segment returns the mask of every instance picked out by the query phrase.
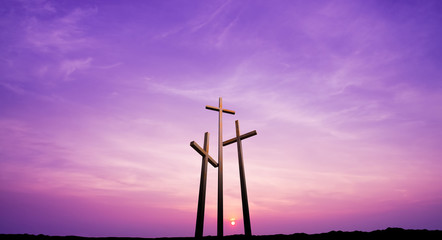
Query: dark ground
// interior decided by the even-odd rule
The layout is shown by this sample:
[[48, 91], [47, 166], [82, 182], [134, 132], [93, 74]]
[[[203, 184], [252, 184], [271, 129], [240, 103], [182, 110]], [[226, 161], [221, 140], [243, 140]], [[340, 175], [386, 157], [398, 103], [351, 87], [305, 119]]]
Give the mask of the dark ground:
[[[253, 236], [249, 238], [241, 235], [226, 236], [222, 238], [228, 240], [243, 239], [254, 239], [265, 240], [269, 239], [282, 240], [290, 239], [297, 240], [341, 240], [345, 239], [360, 240], [398, 239], [414, 239], [425, 240], [427, 239], [442, 240], [442, 230], [406, 230], [399, 228], [388, 228], [384, 230], [378, 230], [370, 232], [353, 231], [353, 232], [332, 231], [327, 233], [315, 234], [296, 233], [289, 235], [271, 235]], [[97, 240], [154, 240], [152, 239], [161, 240], [159, 239], [168, 240], [175, 240], [194, 239], [189, 237], [163, 238], [128, 238], [106, 237], [91, 238], [74, 236], [50, 236], [44, 235], [14, 234], [0, 234], [0, 239], [10, 240], [8, 239], [21, 240], [86, 240], [90, 239]], [[203, 239], [217, 239], [217, 237], [211, 236], [205, 237]]]

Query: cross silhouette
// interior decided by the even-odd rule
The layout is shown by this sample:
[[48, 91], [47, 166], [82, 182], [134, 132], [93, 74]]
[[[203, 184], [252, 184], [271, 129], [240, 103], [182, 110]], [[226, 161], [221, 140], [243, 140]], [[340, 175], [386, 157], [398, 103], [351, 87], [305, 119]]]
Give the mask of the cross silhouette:
[[258, 134], [255, 130], [242, 135], [240, 135], [239, 125], [239, 121], [237, 120], [235, 121], [236, 131], [236, 137], [223, 142], [223, 146], [226, 146], [235, 142], [237, 143], [238, 155], [239, 167], [240, 177], [241, 193], [243, 213], [244, 225], [245, 236], [251, 236], [251, 227], [249, 211], [247, 192], [246, 185], [244, 166], [243, 158], [242, 145], [242, 140]]
[[207, 131], [204, 136], [204, 150], [194, 141], [190, 142], [190, 146], [198, 152], [202, 157], [202, 162], [200, 182], [197, 216], [195, 234], [195, 238], [201, 238], [203, 235], [204, 216], [205, 206], [206, 189], [207, 175], [207, 165], [208, 161], [214, 168], [218, 167], [218, 165], [214, 159], [209, 155], [209, 134]]
[[222, 238], [223, 234], [223, 154], [222, 150], [223, 146], [222, 133], [222, 113], [225, 112], [223, 113], [235, 114], [235, 112], [231, 110], [223, 109], [222, 103], [222, 99], [220, 96], [219, 101], [219, 107], [207, 106], [206, 105], [206, 109], [217, 111], [219, 112], [219, 116], [218, 147], [218, 196], [217, 229], [217, 236]]

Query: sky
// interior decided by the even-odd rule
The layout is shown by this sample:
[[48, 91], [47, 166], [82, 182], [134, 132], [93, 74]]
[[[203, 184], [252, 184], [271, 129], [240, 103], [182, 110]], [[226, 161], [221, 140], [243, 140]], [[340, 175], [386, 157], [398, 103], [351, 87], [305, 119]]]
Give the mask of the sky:
[[[389, 227], [442, 230], [442, 1], [432, 1], [295, 1], [179, 1], [171, 0], [129, 1], [3, 0], [0, 6], [0, 233], [18, 233], [104, 237], [189, 237], [194, 235], [201, 164], [201, 156], [188, 145], [194, 140], [202, 147], [205, 131], [210, 133], [209, 154], [217, 160], [218, 116], [216, 112], [204, 109], [206, 105], [217, 106], [219, 97], [223, 99], [224, 108], [236, 111], [235, 115], [223, 114], [224, 140], [235, 137], [235, 120], [239, 120], [241, 134], [254, 130], [259, 134], [242, 141], [252, 229], [255, 235], [328, 232], [333, 231], [370, 231]], [[243, 234], [238, 164], [236, 145], [224, 146], [224, 234]], [[216, 235], [217, 170], [209, 164], [204, 235]], [[236, 226], [229, 226], [230, 217], [237, 220]]]

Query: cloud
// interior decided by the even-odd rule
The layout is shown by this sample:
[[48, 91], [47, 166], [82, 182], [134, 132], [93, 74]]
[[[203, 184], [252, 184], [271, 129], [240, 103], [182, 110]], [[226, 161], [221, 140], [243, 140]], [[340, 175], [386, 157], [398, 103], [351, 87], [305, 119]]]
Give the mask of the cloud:
[[155, 35], [154, 40], [162, 40], [170, 36], [174, 36], [178, 35], [183, 39], [191, 39], [182, 42], [193, 45], [195, 41], [199, 41], [200, 46], [203, 46], [209, 48], [220, 48], [225, 46], [229, 39], [229, 34], [239, 20], [240, 12], [229, 6], [233, 3], [230, 1], [222, 1], [221, 4], [213, 2], [206, 4], [200, 10], [199, 8], [189, 16], [188, 20], [182, 23], [177, 23], [171, 28], [161, 33]]
[[90, 58], [83, 59], [67, 60], [63, 61], [60, 65], [60, 70], [63, 74], [64, 76], [64, 80], [68, 80], [70, 75], [77, 71], [87, 69], [91, 67], [91, 64], [92, 58], [88, 57]]
[[38, 14], [52, 14], [57, 12], [55, 7], [54, 6], [50, 1], [44, 0], [37, 0], [33, 1], [19, 0], [19, 1], [26, 10], [27, 11], [31, 13]]
[[221, 13], [230, 3], [230, 1], [224, 1], [220, 6], [208, 13], [205, 13], [197, 17], [199, 18], [193, 20], [195, 21], [192, 23], [191, 24], [191, 28], [193, 32], [197, 31], [201, 29], [216, 19]]
[[83, 21], [97, 12], [97, 9], [83, 9], [77, 8], [62, 17], [55, 16], [49, 20], [43, 19], [37, 16], [32, 16], [24, 21], [27, 42], [36, 50], [43, 52], [59, 52], [63, 53], [80, 49], [90, 46], [92, 39], [85, 34], [82, 22]]
[[123, 63], [121, 62], [116, 63], [107, 65], [98, 66], [94, 66], [94, 68], [101, 69], [110, 69], [115, 68], [122, 65]]
[[239, 18], [238, 16], [232, 21], [224, 28], [219, 36], [215, 45], [216, 46], [219, 48], [219, 47], [223, 46], [224, 43], [228, 37], [229, 33], [233, 27], [234, 27], [237, 22]]
[[12, 84], [7, 82], [0, 82], [0, 85], [7, 89], [8, 90], [14, 93], [19, 95], [23, 95], [27, 93], [23, 88], [16, 84]]

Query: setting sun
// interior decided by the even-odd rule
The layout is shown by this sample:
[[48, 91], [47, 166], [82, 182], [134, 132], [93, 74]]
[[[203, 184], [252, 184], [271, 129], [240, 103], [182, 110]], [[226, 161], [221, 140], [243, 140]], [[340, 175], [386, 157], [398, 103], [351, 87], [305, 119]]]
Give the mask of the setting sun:
[[230, 224], [231, 226], [235, 226], [236, 224], [235, 220], [236, 222], [236, 219], [235, 218], [231, 218], [230, 220]]

